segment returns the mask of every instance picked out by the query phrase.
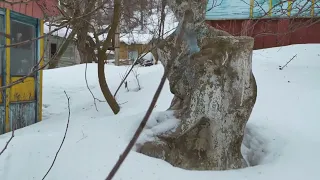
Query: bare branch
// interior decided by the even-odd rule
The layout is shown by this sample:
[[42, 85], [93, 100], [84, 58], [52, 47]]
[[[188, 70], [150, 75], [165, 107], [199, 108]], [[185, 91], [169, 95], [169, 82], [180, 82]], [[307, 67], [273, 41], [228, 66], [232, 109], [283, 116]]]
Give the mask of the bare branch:
[[68, 118], [66, 127], [65, 131], [64, 136], [61, 143], [59, 148], [50, 167], [42, 179], [43, 180], [44, 180], [51, 170], [54, 165], [55, 162], [62, 147], [66, 137], [68, 130], [70, 119], [71, 114], [70, 105], [70, 98], [67, 94], [65, 90], [64, 92], [65, 94], [67, 99], [68, 109]]
[[0, 156], [4, 153], [10, 143], [14, 137], [14, 130], [13, 128], [10, 139], [7, 141], [4, 147], [0, 153]]
[[87, 64], [89, 63], [86, 63], [85, 68], [85, 79], [87, 88], [92, 96], [93, 100], [94, 100], [94, 104], [97, 112], [98, 110], [97, 106], [96, 101], [101, 102], [105, 102], [107, 101], [103, 101], [95, 97], [92, 91], [89, 86], [87, 78]]
[[135, 144], [137, 140], [142, 132], [154, 108], [162, 90], [165, 82], [166, 81], [167, 71], [168, 70], [165, 70], [158, 87], [153, 98], [151, 103], [144, 117], [135, 133], [127, 146], [124, 151], [120, 156], [118, 160], [111, 171], [110, 172], [106, 179], [107, 180], [112, 180], [112, 179], [124, 161]]

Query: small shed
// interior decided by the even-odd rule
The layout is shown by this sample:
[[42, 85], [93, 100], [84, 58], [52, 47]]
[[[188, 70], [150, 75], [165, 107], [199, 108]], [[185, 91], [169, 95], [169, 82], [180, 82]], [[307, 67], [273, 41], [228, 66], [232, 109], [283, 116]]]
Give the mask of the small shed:
[[[152, 45], [151, 41], [158, 38], [159, 27], [159, 23], [161, 20], [161, 14], [157, 12], [156, 8], [150, 16], [144, 18], [145, 23], [141, 28], [141, 25], [137, 26], [134, 30], [129, 33], [124, 33], [120, 34], [120, 59], [128, 59], [133, 60], [137, 59], [140, 55], [145, 53], [149, 51], [153, 45]], [[163, 38], [165, 38], [174, 32], [175, 28], [178, 26], [178, 22], [175, 18], [174, 14], [169, 8], [165, 8], [165, 17], [163, 31]], [[153, 50], [154, 57], [157, 58]], [[141, 13], [136, 13], [139, 14]], [[139, 19], [141, 18], [136, 18]]]
[[34, 1], [9, 4], [10, 3], [0, 2], [0, 30], [1, 34], [0, 39], [1, 46], [0, 51], [0, 83], [2, 88], [0, 92], [0, 134], [36, 123], [42, 119], [42, 71], [33, 71], [39, 68], [44, 64], [43, 58], [44, 46], [43, 34], [43, 21], [44, 15], [43, 10], [50, 15], [56, 15], [58, 12], [56, 8], [56, 0]]
[[122, 41], [120, 41], [120, 59], [128, 59], [132, 61], [133, 61], [138, 58], [141, 54], [146, 53], [150, 46], [148, 43], [135, 43], [127, 44], [126, 42]]
[[[63, 42], [64, 42], [70, 33], [72, 29], [63, 28], [53, 33], [52, 34], [45, 37], [44, 40], [45, 44], [44, 45], [44, 60], [46, 64], [58, 51]], [[81, 62], [79, 52], [76, 45], [75, 41], [71, 41], [59, 61], [57, 68], [70, 66], [78, 64]], [[44, 34], [48, 34], [48, 33], [56, 28], [57, 27], [53, 27], [51, 28], [46, 22], [44, 25]]]
[[293, 44], [320, 43], [320, 24], [319, 20], [320, 16], [320, 0], [217, 0], [208, 0], [206, 17], [207, 23], [214, 27], [228, 32], [233, 35], [238, 36], [242, 35], [254, 37], [255, 39], [254, 49], [258, 49], [282, 46]]

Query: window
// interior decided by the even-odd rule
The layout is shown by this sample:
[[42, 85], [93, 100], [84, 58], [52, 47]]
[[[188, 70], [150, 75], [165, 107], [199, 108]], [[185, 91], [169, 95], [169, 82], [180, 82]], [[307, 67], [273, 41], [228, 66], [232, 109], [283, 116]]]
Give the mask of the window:
[[51, 43], [50, 46], [50, 58], [51, 58], [56, 54], [57, 50], [57, 44], [53, 43]]
[[128, 54], [128, 59], [132, 60], [130, 61], [136, 61], [134, 60], [138, 59], [138, 51], [129, 51]]
[[35, 34], [36, 30], [34, 26], [29, 25], [15, 20], [11, 20], [11, 45], [16, 44], [18, 45], [16, 46], [11, 47], [11, 76], [24, 76], [29, 74], [34, 66], [36, 65], [36, 41], [31, 41], [27, 43], [17, 44], [27, 40], [31, 40], [31, 39], [35, 38]]

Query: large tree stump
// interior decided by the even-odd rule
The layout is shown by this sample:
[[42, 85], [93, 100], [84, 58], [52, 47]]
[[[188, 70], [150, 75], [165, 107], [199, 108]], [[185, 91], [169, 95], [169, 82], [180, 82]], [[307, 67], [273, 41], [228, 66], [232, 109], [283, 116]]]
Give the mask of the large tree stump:
[[186, 169], [207, 170], [221, 170], [241, 168], [246, 166], [240, 150], [245, 127], [255, 103], [257, 92], [256, 82], [252, 73], [252, 51], [254, 40], [250, 37], [234, 37], [225, 32], [210, 27], [200, 20], [204, 13], [205, 8], [201, 4], [203, 0], [188, 0], [189, 6], [178, 0], [172, 0], [171, 6], [180, 21], [180, 25], [175, 33], [168, 37], [158, 50], [159, 59], [167, 70], [170, 89], [174, 96], [169, 111], [174, 111], [174, 118], [180, 120], [178, 127], [169, 131], [157, 134], [153, 141], [147, 142], [141, 145], [138, 151], [146, 155], [163, 159], [175, 166]]

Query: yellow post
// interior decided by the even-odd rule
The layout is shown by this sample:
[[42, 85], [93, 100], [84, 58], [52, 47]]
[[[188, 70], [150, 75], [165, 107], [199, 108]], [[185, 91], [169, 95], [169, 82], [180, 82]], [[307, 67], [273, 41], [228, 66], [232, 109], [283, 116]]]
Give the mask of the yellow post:
[[268, 14], [271, 18], [272, 14], [272, 7], [273, 9], [272, 4], [272, 0], [269, 0], [269, 9]]
[[[42, 92], [43, 86], [42, 88], [43, 78], [43, 70], [40, 70], [39, 87], [39, 94], [38, 111], [38, 117], [39, 117], [38, 121], [41, 121], [42, 119]], [[40, 39], [40, 64], [39, 62], [40, 67], [43, 67], [44, 63], [44, 37]], [[40, 20], [40, 25], [39, 23], [40, 29], [40, 36], [41, 38], [44, 34], [44, 21], [42, 20]]]
[[254, 4], [254, 0], [250, 0], [250, 18], [253, 18], [253, 12]]
[[290, 16], [291, 16], [292, 6], [292, 0], [289, 0], [288, 2], [287, 15]]
[[316, 0], [312, 0], [311, 9], [311, 17], [315, 16], [314, 15], [315, 1]]
[[[9, 115], [10, 109], [10, 92], [11, 88], [6, 88], [5, 105], [5, 131], [8, 132], [10, 131], [10, 119]], [[6, 68], [6, 80], [5, 78], [6, 85], [9, 85], [11, 83], [10, 78], [11, 75], [10, 70], [10, 47], [6, 47]], [[5, 19], [6, 25], [6, 34], [11, 34], [10, 19], [10, 10], [8, 9], [6, 9]], [[7, 35], [6, 40], [6, 44], [7, 46], [11, 44], [11, 39]]]

